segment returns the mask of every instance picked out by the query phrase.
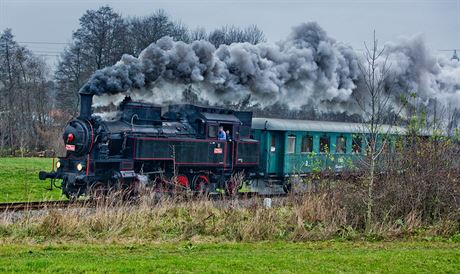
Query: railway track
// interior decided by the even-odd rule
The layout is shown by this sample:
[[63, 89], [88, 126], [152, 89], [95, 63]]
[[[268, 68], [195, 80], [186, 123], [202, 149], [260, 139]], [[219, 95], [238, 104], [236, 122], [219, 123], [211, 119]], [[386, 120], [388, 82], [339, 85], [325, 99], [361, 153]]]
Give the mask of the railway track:
[[47, 201], [25, 202], [16, 202], [4, 203], [0, 203], [0, 212], [9, 211], [7, 212], [19, 211], [36, 210], [56, 208], [63, 208], [76, 206], [80, 206], [89, 202], [84, 200], [80, 201], [58, 200], [56, 201]]
[[[0, 213], [6, 211], [11, 212], [18, 211], [37, 210], [59, 208], [66, 208], [86, 206], [87, 207], [96, 206], [99, 202], [92, 200], [78, 200], [74, 201], [66, 200], [57, 200], [53, 201], [46, 201], [24, 202], [18, 202], [0, 203]], [[229, 201], [235, 199], [267, 198], [278, 197], [284, 197], [287, 195], [277, 194], [261, 194], [255, 193], [249, 192], [251, 193], [239, 193], [235, 196], [209, 195], [207, 199], [217, 201], [215, 200]], [[200, 199], [203, 197], [194, 197], [192, 199]], [[106, 203], [102, 202], [101, 204], [107, 205]], [[117, 206], [117, 203], [112, 204]]]

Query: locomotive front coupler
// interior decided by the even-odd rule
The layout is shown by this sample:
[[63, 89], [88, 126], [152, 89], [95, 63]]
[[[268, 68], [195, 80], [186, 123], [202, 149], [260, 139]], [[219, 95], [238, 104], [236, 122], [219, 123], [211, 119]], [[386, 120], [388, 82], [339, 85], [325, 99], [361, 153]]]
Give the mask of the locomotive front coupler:
[[65, 173], [51, 172], [40, 171], [39, 174], [39, 178], [40, 180], [53, 179], [62, 179], [66, 181], [71, 184], [77, 184], [77, 182], [81, 182], [86, 184], [92, 182], [94, 178], [92, 177], [94, 176], [89, 176], [82, 174]]
[[58, 177], [58, 176], [57, 172], [50, 172], [40, 171], [39, 174], [39, 178], [40, 180], [53, 179], [57, 179]]

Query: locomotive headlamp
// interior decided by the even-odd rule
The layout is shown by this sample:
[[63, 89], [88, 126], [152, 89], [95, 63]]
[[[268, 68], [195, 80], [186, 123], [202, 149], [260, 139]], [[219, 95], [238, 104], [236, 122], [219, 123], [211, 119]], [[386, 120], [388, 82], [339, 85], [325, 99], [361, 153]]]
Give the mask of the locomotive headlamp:
[[83, 165], [80, 163], [79, 162], [76, 166], [77, 170], [80, 171], [83, 169]]
[[56, 168], [60, 168], [61, 164], [60, 161], [57, 161], [56, 164]]

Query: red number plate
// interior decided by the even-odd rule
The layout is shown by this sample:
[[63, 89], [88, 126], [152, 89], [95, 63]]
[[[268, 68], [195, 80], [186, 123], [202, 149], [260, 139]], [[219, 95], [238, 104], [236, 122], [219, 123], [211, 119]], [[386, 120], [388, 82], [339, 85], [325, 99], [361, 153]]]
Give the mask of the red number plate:
[[71, 151], [75, 151], [75, 145], [66, 145], [65, 148], [66, 146], [66, 150]]
[[214, 148], [214, 154], [222, 154], [222, 148]]

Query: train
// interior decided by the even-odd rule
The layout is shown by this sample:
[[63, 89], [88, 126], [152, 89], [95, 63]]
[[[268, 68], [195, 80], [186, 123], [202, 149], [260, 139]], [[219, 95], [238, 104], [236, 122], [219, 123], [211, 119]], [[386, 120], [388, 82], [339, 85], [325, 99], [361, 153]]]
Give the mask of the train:
[[[71, 200], [84, 195], [93, 197], [106, 196], [110, 191], [119, 190], [135, 194], [139, 188], [150, 188], [161, 192], [216, 193], [235, 194], [244, 186], [247, 192], [288, 192], [291, 188], [291, 179], [326, 169], [336, 173], [354, 168], [357, 160], [364, 154], [365, 133], [361, 124], [333, 122], [253, 117], [253, 112], [185, 104], [176, 104], [163, 107], [143, 102], [136, 102], [127, 96], [119, 106], [117, 118], [106, 120], [92, 113], [93, 95], [80, 92], [80, 114], [66, 125], [62, 136], [67, 155], [58, 158], [51, 172], [40, 171], [39, 180], [51, 179], [52, 183], [60, 182], [61, 192]], [[404, 128], [392, 127], [387, 131], [392, 135], [404, 133]], [[224, 140], [218, 138], [219, 130], [227, 133]]]

